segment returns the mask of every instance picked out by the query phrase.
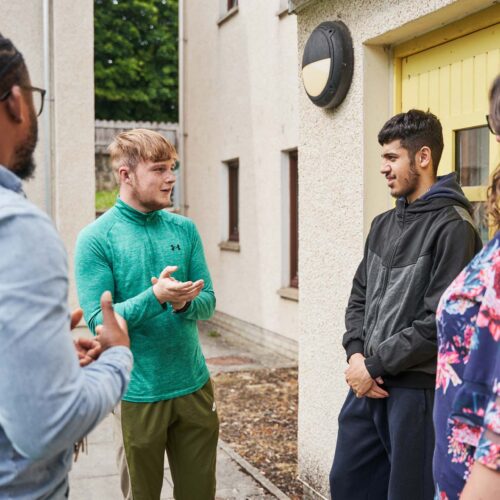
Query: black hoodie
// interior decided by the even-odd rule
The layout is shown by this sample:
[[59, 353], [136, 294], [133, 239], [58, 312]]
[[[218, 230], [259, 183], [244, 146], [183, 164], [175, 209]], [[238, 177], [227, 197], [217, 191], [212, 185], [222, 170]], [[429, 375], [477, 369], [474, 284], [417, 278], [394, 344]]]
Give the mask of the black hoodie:
[[435, 384], [437, 346], [435, 314], [442, 293], [483, 245], [471, 217], [472, 207], [457, 182], [455, 173], [439, 178], [427, 193], [408, 206], [404, 198], [398, 199], [396, 207], [374, 218], [366, 243], [364, 256], [355, 275], [346, 314], [346, 332], [342, 340], [349, 359], [353, 353], [362, 353], [366, 358], [365, 364], [372, 378], [382, 376], [386, 385], [413, 388], [433, 388]]

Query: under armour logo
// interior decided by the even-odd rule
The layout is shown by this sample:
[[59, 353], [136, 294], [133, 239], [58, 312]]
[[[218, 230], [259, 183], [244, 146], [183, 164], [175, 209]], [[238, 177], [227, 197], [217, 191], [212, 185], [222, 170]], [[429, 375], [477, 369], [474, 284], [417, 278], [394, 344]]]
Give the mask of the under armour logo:
[[171, 250], [174, 251], [177, 249], [177, 250], [181, 250], [181, 248], [179, 244], [176, 245], [172, 244], [171, 245]]

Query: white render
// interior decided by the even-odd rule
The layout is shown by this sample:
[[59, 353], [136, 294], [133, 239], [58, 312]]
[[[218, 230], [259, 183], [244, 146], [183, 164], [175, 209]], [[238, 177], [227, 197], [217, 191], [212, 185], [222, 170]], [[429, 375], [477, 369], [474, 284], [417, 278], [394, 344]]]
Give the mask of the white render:
[[[94, 84], [93, 61], [93, 0], [70, 2], [63, 0], [15, 0], [0, 0], [0, 33], [11, 39], [25, 57], [33, 85], [44, 88], [47, 82], [44, 73], [48, 75], [48, 92], [43, 113], [38, 119], [39, 139], [36, 154], [37, 171], [35, 179], [25, 183], [25, 190], [30, 200], [49, 213], [54, 221], [67, 249], [70, 272], [70, 307], [76, 307], [77, 303], [73, 277], [73, 251], [78, 232], [95, 218], [94, 137]], [[44, 63], [44, 6], [48, 14], [47, 19], [48, 58]]]
[[[278, 0], [262, 0], [242, 1], [234, 14], [220, 23], [222, 1], [211, 0], [203, 2], [185, 1], [183, 10], [184, 56], [181, 61], [184, 97], [180, 109], [185, 108], [179, 122], [184, 125], [184, 142], [186, 186], [185, 196], [186, 214], [196, 222], [202, 237], [217, 297], [217, 310], [245, 323], [251, 333], [252, 327], [296, 342], [298, 337], [298, 302], [280, 297], [276, 291], [288, 284], [285, 280], [287, 256], [286, 246], [287, 234], [281, 231], [288, 194], [285, 175], [285, 151], [298, 146], [298, 67], [296, 18], [282, 12], [283, 3]], [[227, 178], [223, 162], [239, 157], [239, 204], [240, 252], [222, 250], [218, 244], [227, 238]]]
[[300, 84], [299, 106], [300, 196], [300, 265], [301, 285], [299, 355], [299, 477], [318, 492], [329, 497], [328, 476], [335, 448], [338, 414], [347, 394], [347, 386], [344, 379], [345, 353], [340, 343], [344, 332], [344, 314], [355, 270], [362, 256], [364, 240], [373, 216], [392, 206], [382, 176], [378, 173], [380, 152], [376, 137], [383, 123], [393, 114], [392, 105], [393, 78], [390, 46], [429, 32], [491, 5], [490, 1], [474, 0], [383, 0], [377, 1], [355, 0], [289, 1], [297, 14], [299, 53], [301, 59], [306, 41], [315, 27], [323, 21], [340, 19], [349, 27], [354, 43], [355, 65], [352, 85], [345, 101], [334, 111], [326, 111], [312, 105]]

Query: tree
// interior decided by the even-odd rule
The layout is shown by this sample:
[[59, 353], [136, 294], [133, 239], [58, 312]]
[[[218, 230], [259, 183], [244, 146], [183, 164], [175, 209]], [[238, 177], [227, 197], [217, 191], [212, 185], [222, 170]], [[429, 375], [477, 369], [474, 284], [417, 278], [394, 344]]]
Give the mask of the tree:
[[178, 0], [94, 0], [95, 7], [94, 14], [95, 84], [96, 118], [116, 120], [178, 121]]

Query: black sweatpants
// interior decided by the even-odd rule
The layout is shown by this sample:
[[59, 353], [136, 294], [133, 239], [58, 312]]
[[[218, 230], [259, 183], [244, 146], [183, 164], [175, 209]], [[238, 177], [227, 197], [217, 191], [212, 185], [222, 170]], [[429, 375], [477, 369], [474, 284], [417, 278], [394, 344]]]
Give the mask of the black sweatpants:
[[434, 389], [413, 389], [392, 387], [388, 389], [389, 397], [384, 399], [358, 398], [350, 390], [339, 416], [339, 428], [335, 455], [330, 475], [330, 487], [333, 500], [432, 500], [434, 493], [432, 470], [432, 462], [434, 446], [433, 414]]

